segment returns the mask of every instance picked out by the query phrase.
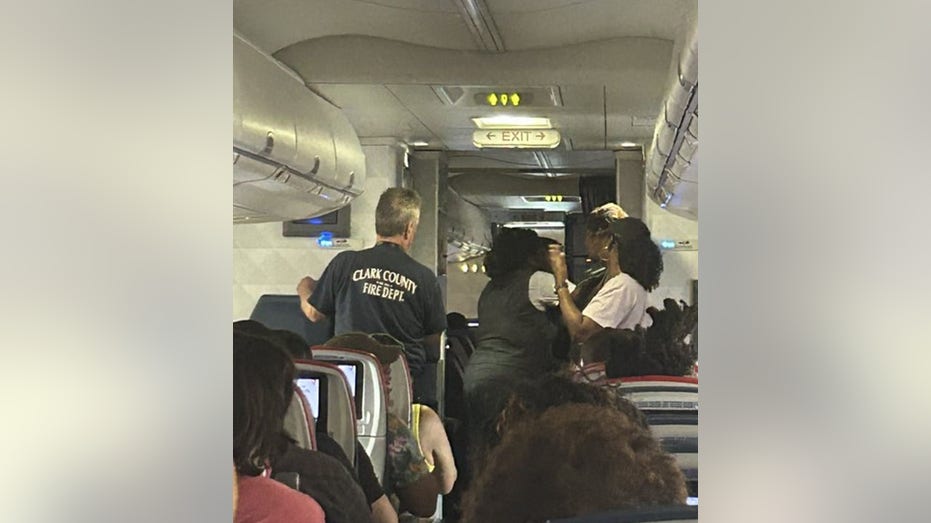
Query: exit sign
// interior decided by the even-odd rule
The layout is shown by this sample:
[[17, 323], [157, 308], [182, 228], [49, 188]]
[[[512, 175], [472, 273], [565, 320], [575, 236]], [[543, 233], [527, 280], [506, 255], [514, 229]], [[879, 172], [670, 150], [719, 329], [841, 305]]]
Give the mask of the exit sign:
[[561, 141], [560, 133], [553, 129], [542, 129], [538, 130], [524, 129], [496, 129], [492, 130], [478, 130], [473, 133], [473, 144], [480, 148], [545, 148], [549, 149], [557, 147]]

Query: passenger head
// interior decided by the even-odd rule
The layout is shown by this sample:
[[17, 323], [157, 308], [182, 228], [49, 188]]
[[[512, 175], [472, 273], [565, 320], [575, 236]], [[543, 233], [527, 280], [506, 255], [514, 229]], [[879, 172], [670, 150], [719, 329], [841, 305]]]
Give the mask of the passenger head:
[[486, 255], [484, 264], [487, 276], [493, 279], [506, 275], [516, 270], [528, 267], [530, 259], [537, 249], [538, 236], [533, 230], [519, 228], [502, 228], [494, 239], [491, 251]]
[[587, 217], [585, 224], [586, 229], [585, 242], [588, 257], [595, 260], [605, 261], [607, 257], [611, 241], [610, 224], [623, 218], [627, 218], [627, 214], [619, 205], [612, 203], [607, 203], [592, 210]]
[[548, 374], [536, 379], [519, 383], [515, 386], [505, 407], [498, 419], [498, 433], [503, 434], [517, 424], [536, 417], [551, 408], [571, 404], [590, 405], [615, 408], [625, 413], [636, 423], [644, 428], [648, 427], [645, 416], [630, 402], [605, 389], [590, 384], [574, 382], [569, 377], [553, 374]]
[[587, 405], [566, 405], [548, 410], [535, 420], [519, 425], [506, 433], [499, 446], [492, 451], [486, 468], [479, 473], [464, 500], [464, 522], [494, 521], [505, 523], [543, 522], [549, 519], [585, 515], [617, 509], [684, 503], [687, 495], [685, 480], [673, 457], [663, 451], [652, 435], [622, 413], [610, 407]]
[[234, 417], [233, 456], [236, 469], [242, 474], [253, 476], [258, 475], [279, 444], [285, 415], [293, 395], [292, 381], [295, 374], [295, 367], [287, 352], [267, 339], [234, 332], [233, 348], [234, 396]]
[[246, 320], [240, 320], [233, 323], [233, 329], [234, 333], [240, 333], [255, 336], [264, 336], [271, 330], [263, 324], [255, 320], [248, 319]]
[[376, 232], [378, 236], [384, 238], [401, 237], [405, 249], [409, 249], [413, 241], [419, 221], [422, 201], [419, 195], [411, 189], [399, 188], [390, 188], [381, 194], [376, 209]]
[[391, 388], [389, 366], [399, 358], [403, 350], [403, 344], [386, 334], [371, 335], [359, 332], [354, 332], [336, 336], [326, 341], [323, 345], [328, 347], [357, 350], [370, 353], [378, 359], [383, 377], [389, 389]]
[[254, 320], [243, 320], [234, 322], [233, 327], [234, 333], [242, 334], [264, 338], [283, 348], [295, 359], [312, 359], [312, 354], [308, 344], [301, 336], [291, 331], [280, 329], [271, 329], [260, 323]]
[[616, 344], [605, 364], [606, 375], [610, 378], [620, 378], [632, 376], [657, 375], [684, 376], [691, 371], [697, 358], [697, 352], [692, 335], [697, 324], [697, 306], [680, 305], [674, 300], [666, 298], [664, 302], [664, 310], [659, 310], [651, 306], [647, 311], [653, 319], [653, 324], [643, 332], [638, 331], [638, 343], [633, 343], [631, 337], [623, 331], [615, 331]]
[[535, 379], [515, 383], [503, 410], [491, 425], [476, 428], [476, 436], [480, 435], [481, 440], [473, 442], [474, 447], [473, 462], [475, 470], [483, 470], [489, 451], [498, 445], [503, 435], [516, 426], [533, 419], [551, 408], [566, 405], [590, 405], [615, 408], [629, 416], [634, 422], [646, 429], [648, 425], [645, 417], [632, 403], [610, 391], [585, 383], [578, 383], [565, 376], [554, 374], [547, 374]]
[[662, 255], [658, 247], [652, 240], [649, 229], [640, 219], [627, 217], [610, 224], [612, 239], [610, 250], [616, 254], [620, 269], [639, 283], [645, 290], [650, 291], [658, 286], [663, 267]]
[[462, 314], [457, 312], [451, 312], [447, 314], [447, 324], [448, 330], [467, 330], [468, 326], [466, 317]]
[[313, 359], [312, 352], [307, 342], [299, 335], [291, 331], [282, 329], [270, 329], [266, 335], [269, 340], [283, 348], [295, 359]]
[[374, 335], [358, 332], [353, 332], [336, 336], [326, 341], [323, 345], [328, 347], [348, 349], [363, 351], [373, 354], [383, 366], [388, 366], [399, 358], [402, 351], [402, 347], [399, 343], [384, 343], [375, 338]]
[[593, 334], [580, 345], [580, 359], [578, 363], [582, 366], [594, 363], [607, 362], [615, 353], [637, 353], [645, 346], [644, 336], [645, 332], [642, 328], [632, 329], [622, 329], [604, 328]]

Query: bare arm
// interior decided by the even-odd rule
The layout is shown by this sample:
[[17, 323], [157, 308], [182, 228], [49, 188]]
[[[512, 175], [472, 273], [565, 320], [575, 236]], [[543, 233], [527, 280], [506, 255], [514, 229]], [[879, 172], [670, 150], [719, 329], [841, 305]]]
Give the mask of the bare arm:
[[398, 523], [398, 516], [386, 495], [383, 495], [371, 504], [372, 515], [371, 519], [372, 523]]
[[434, 474], [425, 474], [411, 484], [395, 489], [401, 504], [401, 511], [405, 510], [418, 517], [429, 517], [433, 515], [436, 510], [436, 503], [439, 492], [439, 485]]
[[300, 298], [300, 302], [301, 310], [310, 321], [315, 322], [326, 319], [326, 315], [320, 312], [314, 307], [308, 301], [316, 285], [316, 280], [306, 275], [299, 283], [297, 287], [297, 292]]
[[449, 441], [441, 419], [433, 409], [423, 405], [421, 409], [419, 433], [421, 448], [427, 461], [435, 466], [432, 475], [436, 477], [440, 487], [440, 494], [447, 494], [451, 491], [458, 476], [457, 470]]
[[559, 305], [563, 320], [574, 343], [587, 340], [591, 335], [600, 330], [602, 327], [582, 314], [573, 301], [572, 296], [567, 286], [567, 269], [565, 261], [565, 256], [559, 245], [550, 246], [549, 259], [556, 282]]

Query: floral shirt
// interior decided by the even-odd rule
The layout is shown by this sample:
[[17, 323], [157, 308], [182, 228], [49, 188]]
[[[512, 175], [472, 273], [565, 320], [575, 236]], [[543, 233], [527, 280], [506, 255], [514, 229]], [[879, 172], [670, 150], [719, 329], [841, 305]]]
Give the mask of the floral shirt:
[[429, 474], [429, 469], [419, 445], [410, 428], [397, 416], [389, 413], [387, 421], [387, 456], [385, 490], [391, 492], [410, 485], [425, 475]]

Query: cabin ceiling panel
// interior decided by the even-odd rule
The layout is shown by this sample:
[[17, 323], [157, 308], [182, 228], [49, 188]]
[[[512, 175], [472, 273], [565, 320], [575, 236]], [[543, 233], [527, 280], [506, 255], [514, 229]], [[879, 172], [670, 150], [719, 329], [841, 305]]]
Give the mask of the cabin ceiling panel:
[[518, 50], [559, 46], [623, 36], [633, 36], [674, 40], [684, 20], [697, 10], [697, 1], [692, 0], [495, 0], [486, 2], [508, 50]]
[[[474, 50], [479, 48], [454, 0], [234, 0], [234, 28], [266, 52], [272, 53], [299, 42], [335, 35], [362, 35], [444, 49]], [[489, 12], [507, 51], [556, 47], [619, 37], [638, 37], [674, 40], [687, 17], [696, 15], [697, 0], [486, 0]]]
[[663, 92], [667, 83], [673, 48], [673, 41], [648, 38], [618, 38], [568, 46], [501, 53], [440, 49], [373, 37], [344, 35], [324, 37], [300, 42], [275, 52], [275, 57], [292, 68], [310, 84], [325, 83], [472, 85], [497, 85], [501, 83], [536, 86], [581, 84], [590, 85], [626, 85], [630, 89], [644, 89]]
[[454, 3], [450, 1], [426, 0], [233, 0], [234, 28], [261, 49], [271, 53], [301, 41], [335, 35], [364, 35], [434, 47], [457, 49], [473, 49], [477, 48]]
[[320, 93], [342, 109], [360, 137], [385, 137], [389, 136], [402, 138], [413, 137], [429, 140], [433, 135], [388, 89], [381, 85], [330, 84], [312, 86]]

